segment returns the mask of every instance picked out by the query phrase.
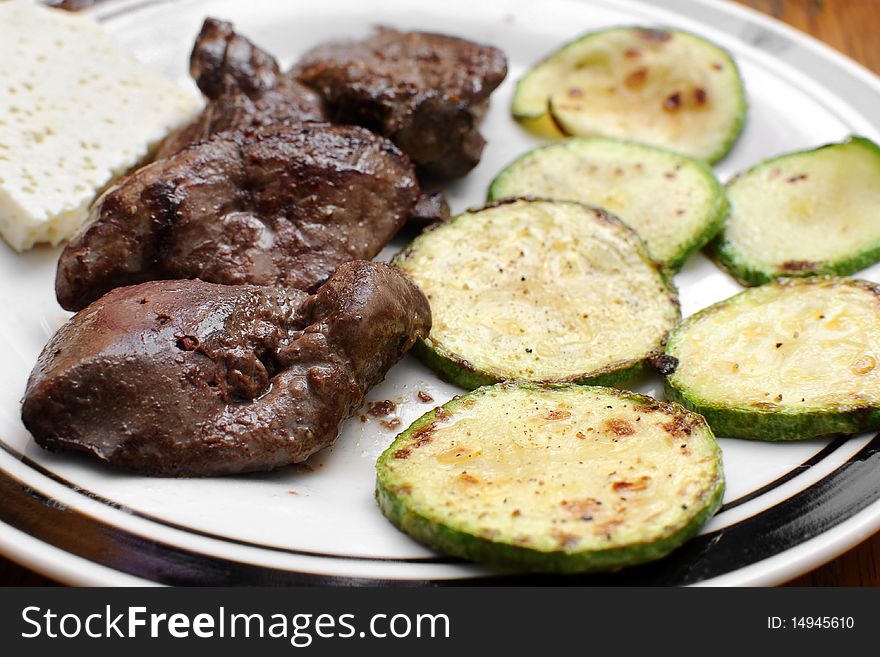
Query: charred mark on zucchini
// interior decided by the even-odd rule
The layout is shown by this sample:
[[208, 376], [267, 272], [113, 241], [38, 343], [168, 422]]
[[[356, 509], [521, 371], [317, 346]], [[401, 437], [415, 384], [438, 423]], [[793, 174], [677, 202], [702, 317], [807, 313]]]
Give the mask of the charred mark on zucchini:
[[819, 263], [812, 261], [806, 261], [790, 260], [783, 262], [780, 266], [780, 270], [784, 273], [790, 274], [791, 273], [812, 271], [818, 268]]
[[644, 85], [647, 79], [648, 69], [644, 67], [636, 69], [625, 78], [625, 85], [631, 89], [636, 89]]
[[636, 31], [639, 37], [647, 41], [660, 43], [668, 41], [672, 38], [672, 34], [668, 31], [656, 29], [641, 28]]
[[676, 91], [668, 96], [664, 101], [662, 106], [665, 111], [670, 112], [675, 112], [681, 107], [682, 103], [681, 93]]
[[661, 424], [661, 427], [671, 434], [675, 439], [685, 435], [689, 436], [692, 431], [692, 424], [683, 416], [679, 415], [675, 415], [671, 421], [666, 423]]
[[551, 409], [539, 416], [546, 420], [553, 421], [562, 420], [571, 417], [571, 412], [563, 410], [557, 409]]
[[674, 373], [678, 365], [678, 360], [676, 357], [666, 354], [661, 354], [659, 355], [651, 356], [648, 360], [649, 365], [659, 374], [662, 376], [668, 376]]
[[635, 430], [630, 422], [624, 419], [616, 418], [612, 418], [605, 420], [604, 426], [606, 431], [617, 435], [618, 436], [627, 436], [635, 434]]

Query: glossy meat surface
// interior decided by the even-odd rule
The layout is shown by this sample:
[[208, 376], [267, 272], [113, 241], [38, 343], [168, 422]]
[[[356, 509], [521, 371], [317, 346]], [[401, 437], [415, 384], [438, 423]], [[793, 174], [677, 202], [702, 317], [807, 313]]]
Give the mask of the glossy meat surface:
[[485, 143], [476, 126], [485, 111], [490, 94], [507, 75], [507, 63], [504, 54], [496, 48], [444, 35], [381, 28], [365, 40], [326, 43], [307, 52], [290, 75], [318, 91], [325, 100], [331, 120], [361, 125], [386, 136], [407, 153], [423, 172], [443, 177], [463, 176], [478, 163]]
[[191, 75], [207, 99], [206, 107], [192, 122], [165, 140], [157, 152], [156, 159], [169, 156], [196, 142], [223, 131], [269, 125], [292, 124], [307, 121], [322, 121], [326, 119], [321, 98], [315, 91], [282, 74], [275, 59], [235, 32], [231, 23], [207, 18], [191, 52], [190, 67]]
[[343, 264], [315, 294], [272, 287], [218, 285], [195, 280], [156, 281], [115, 289], [73, 317], [45, 347], [28, 382], [22, 413], [23, 422], [44, 448], [82, 450], [116, 466], [148, 474], [171, 476], [224, 474], [270, 469], [304, 460], [336, 439], [341, 423], [363, 403], [364, 396], [420, 337], [427, 336], [431, 321], [428, 302], [419, 290], [396, 269], [385, 264], [359, 261]]
[[222, 133], [136, 171], [102, 195], [91, 209], [89, 220], [67, 245], [59, 259], [55, 293], [62, 307], [76, 311], [115, 287], [152, 280], [196, 278], [223, 284], [275, 285], [312, 291], [345, 261], [374, 258], [411, 215], [420, 195], [412, 164], [392, 143], [362, 128], [314, 123]]

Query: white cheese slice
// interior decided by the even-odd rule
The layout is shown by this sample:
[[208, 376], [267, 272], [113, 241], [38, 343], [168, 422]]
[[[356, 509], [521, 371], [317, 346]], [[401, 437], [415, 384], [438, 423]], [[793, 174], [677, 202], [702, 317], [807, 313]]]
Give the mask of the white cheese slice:
[[200, 100], [139, 61], [118, 45], [89, 17], [38, 6], [26, 0], [0, 1], [0, 232], [11, 247], [21, 252], [42, 241], [56, 245], [79, 228], [96, 194], [140, 161], [170, 132], [189, 120], [199, 108]]

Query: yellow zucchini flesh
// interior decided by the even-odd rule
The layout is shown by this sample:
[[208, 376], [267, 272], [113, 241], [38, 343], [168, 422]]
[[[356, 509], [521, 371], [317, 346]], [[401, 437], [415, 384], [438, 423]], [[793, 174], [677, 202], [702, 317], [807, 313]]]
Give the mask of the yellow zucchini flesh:
[[728, 211], [725, 190], [705, 163], [670, 151], [637, 143], [603, 138], [572, 138], [531, 150], [514, 161], [495, 178], [489, 189], [489, 200], [529, 195], [578, 202], [601, 207], [622, 220], [644, 239], [654, 260], [673, 270], [680, 268], [690, 255], [707, 243], [721, 229]]
[[723, 231], [710, 247], [715, 259], [744, 285], [758, 285], [780, 277], [807, 276], [819, 274], [849, 275], [880, 261], [880, 147], [864, 137], [853, 137], [844, 142], [784, 155], [765, 161], [733, 178], [726, 186], [732, 210]]
[[465, 213], [415, 239], [394, 261], [423, 291], [432, 307], [433, 327], [427, 339], [417, 345], [415, 353], [448, 378], [467, 389], [505, 380], [615, 384], [641, 370], [647, 358], [661, 354], [664, 338], [681, 317], [676, 292], [665, 272], [647, 256], [644, 245], [633, 231], [602, 210], [575, 203], [517, 198]]
[[603, 136], [640, 141], [664, 147], [710, 162], [718, 161], [730, 150], [741, 132], [746, 112], [746, 101], [741, 77], [731, 57], [722, 49], [709, 41], [686, 32], [636, 27], [621, 27], [589, 33], [567, 44], [538, 64], [519, 81], [512, 105], [513, 116], [528, 128], [545, 135], [552, 135], [554, 125], [558, 134], [577, 136]]
[[785, 279], [750, 289], [703, 310], [688, 318], [670, 337], [667, 347], [668, 369], [675, 369], [666, 377], [667, 397], [705, 416], [716, 435], [765, 440], [797, 440], [838, 433], [848, 434], [880, 427], [880, 286], [862, 280], [827, 277]]

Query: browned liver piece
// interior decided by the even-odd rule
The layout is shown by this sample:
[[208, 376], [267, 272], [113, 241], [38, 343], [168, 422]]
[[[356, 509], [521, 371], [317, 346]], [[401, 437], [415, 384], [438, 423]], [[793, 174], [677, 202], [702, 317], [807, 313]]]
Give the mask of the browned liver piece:
[[395, 268], [379, 263], [357, 261], [342, 265], [315, 294], [274, 287], [216, 285], [196, 280], [156, 281], [115, 289], [74, 316], [46, 345], [28, 381], [22, 412], [23, 421], [41, 447], [80, 450], [116, 466], [146, 474], [169, 476], [214, 475], [271, 469], [302, 461], [335, 441], [342, 422], [359, 408], [368, 392], [418, 339], [427, 336], [431, 322], [429, 304], [420, 291]]
[[373, 258], [409, 218], [419, 198], [418, 184], [410, 160], [389, 141], [360, 127], [310, 123], [219, 134], [136, 171], [102, 195], [91, 210], [89, 219], [60, 255], [56, 279], [56, 296], [64, 309], [79, 310], [114, 287], [152, 280], [197, 278], [214, 283], [274, 285], [313, 291], [344, 261]]
[[309, 50], [289, 75], [318, 91], [324, 98], [331, 121], [361, 125], [386, 136], [407, 153], [422, 172], [441, 177], [462, 177], [478, 163], [485, 143], [476, 126], [484, 113], [491, 93], [505, 78], [507, 71], [506, 56], [496, 48], [445, 35], [380, 28], [365, 40], [331, 42]]
[[191, 54], [190, 73], [207, 100], [205, 108], [192, 122], [165, 140], [156, 153], [157, 159], [169, 156], [191, 144], [223, 131], [269, 125], [294, 124], [306, 121], [326, 121], [322, 99], [315, 91], [282, 74], [275, 59], [235, 32], [231, 23], [208, 18], [204, 23]]

